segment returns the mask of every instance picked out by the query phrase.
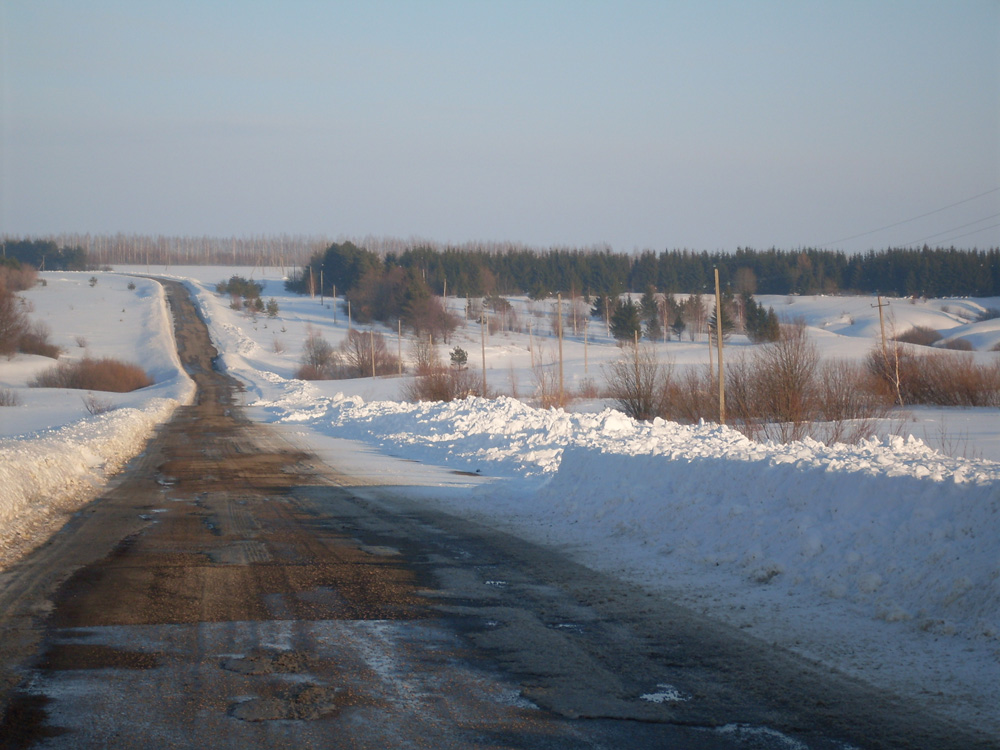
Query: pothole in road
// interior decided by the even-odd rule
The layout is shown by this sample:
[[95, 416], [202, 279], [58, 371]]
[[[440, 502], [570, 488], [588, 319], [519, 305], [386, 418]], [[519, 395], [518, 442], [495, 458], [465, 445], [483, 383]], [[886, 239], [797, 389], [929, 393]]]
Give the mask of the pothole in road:
[[250, 675], [255, 675], [279, 673], [295, 673], [307, 670], [310, 665], [310, 659], [307, 654], [296, 651], [283, 651], [264, 649], [256, 649], [242, 657], [233, 657], [222, 660], [220, 666], [224, 669], [241, 674]]
[[233, 704], [229, 709], [229, 715], [243, 721], [251, 721], [298, 720], [303, 721], [316, 720], [336, 713], [346, 706], [363, 705], [372, 705], [371, 701], [365, 699], [347, 689], [307, 684], [292, 689], [277, 697], [253, 698]]

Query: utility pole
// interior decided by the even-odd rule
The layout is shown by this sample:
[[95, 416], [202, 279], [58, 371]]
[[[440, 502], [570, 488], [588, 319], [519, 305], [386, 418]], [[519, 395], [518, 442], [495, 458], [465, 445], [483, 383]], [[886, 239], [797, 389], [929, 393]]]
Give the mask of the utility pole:
[[718, 347], [718, 362], [719, 396], [720, 424], [725, 425], [725, 390], [723, 364], [723, 347], [722, 324], [721, 299], [718, 268], [716, 267], [714, 272], [715, 282], [716, 308], [716, 335]]
[[481, 341], [482, 363], [482, 397], [486, 398], [487, 386], [485, 350], [486, 311], [484, 306], [481, 315]]
[[375, 356], [374, 333], [373, 328], [370, 328], [370, 343], [371, 357], [372, 375], [373, 379], [376, 378], [376, 365]]
[[332, 290], [332, 296], [333, 318], [336, 326], [337, 320], [337, 305], [336, 300], [337, 296], [336, 291], [336, 286], [334, 283]]
[[401, 349], [401, 318], [397, 322], [398, 327], [397, 336], [397, 347], [398, 369], [398, 373], [401, 377], [403, 372], [403, 367]]
[[321, 267], [320, 272], [320, 282], [321, 302], [321, 306], [324, 306], [325, 302], [324, 295], [324, 279], [323, 270]]
[[877, 305], [871, 305], [871, 307], [877, 307], [879, 312], [881, 336], [881, 340], [883, 356], [886, 361], [888, 361], [887, 356], [887, 345], [884, 324], [883, 308], [888, 306], [888, 302], [884, 303], [880, 294], [877, 298]]
[[563, 360], [563, 326], [561, 298], [561, 292], [557, 294], [557, 325], [558, 339], [559, 361], [559, 403], [560, 407], [564, 406], [564, 383]]

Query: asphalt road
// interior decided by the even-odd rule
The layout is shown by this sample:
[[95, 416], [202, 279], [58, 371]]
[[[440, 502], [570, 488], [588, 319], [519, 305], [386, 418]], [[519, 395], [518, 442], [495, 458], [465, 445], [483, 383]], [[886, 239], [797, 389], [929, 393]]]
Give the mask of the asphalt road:
[[811, 663], [510, 535], [430, 509], [351, 475], [351, 467], [325, 464], [265, 426], [248, 423], [233, 402], [237, 384], [214, 370], [211, 341], [181, 285], [167, 284], [182, 360], [199, 387], [197, 404], [182, 408], [120, 477], [49, 542], [0, 576], [0, 747], [7, 748], [922, 748], [1000, 748], [1000, 742]]

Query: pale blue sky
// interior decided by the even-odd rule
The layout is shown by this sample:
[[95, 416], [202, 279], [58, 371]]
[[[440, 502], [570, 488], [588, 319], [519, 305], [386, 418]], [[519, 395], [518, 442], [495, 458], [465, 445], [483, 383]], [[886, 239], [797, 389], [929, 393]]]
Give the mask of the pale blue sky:
[[1000, 0], [773, 2], [544, 2], [245, 2], [118, 2], [106, 0], [0, 0], [0, 233], [118, 232], [189, 235], [305, 234], [419, 237], [445, 242], [518, 241], [537, 246], [610, 244], [616, 250], [680, 248], [718, 250], [826, 245], [851, 251], [921, 241], [1000, 247]]

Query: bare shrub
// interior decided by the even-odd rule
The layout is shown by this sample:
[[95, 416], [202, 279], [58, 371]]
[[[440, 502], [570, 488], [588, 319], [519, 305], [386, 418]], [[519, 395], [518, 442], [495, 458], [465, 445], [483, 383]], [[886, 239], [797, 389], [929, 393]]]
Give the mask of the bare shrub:
[[554, 356], [545, 347], [540, 347], [532, 368], [532, 379], [535, 385], [535, 393], [539, 406], [545, 409], [565, 406], [567, 402], [567, 395], [564, 391], [560, 400], [558, 364]]
[[853, 444], [874, 434], [879, 422], [889, 417], [893, 403], [879, 389], [863, 365], [841, 360], [822, 363], [819, 370], [818, 393], [818, 407], [821, 418], [826, 424], [825, 441], [829, 444], [841, 442]]
[[6, 263], [0, 264], [0, 285], [13, 292], [22, 291], [32, 288], [37, 283], [37, 270], [32, 266], [8, 259]]
[[594, 379], [589, 377], [581, 380], [578, 387], [577, 392], [578, 397], [582, 399], [593, 400], [601, 397], [600, 391]]
[[695, 423], [701, 419], [710, 420], [719, 420], [718, 401], [718, 388], [716, 379], [708, 367], [687, 368], [673, 381], [667, 410], [663, 417], [680, 421]]
[[[874, 433], [879, 420], [888, 416], [893, 401], [865, 367], [843, 362], [821, 363], [815, 345], [808, 339], [804, 324], [783, 325], [778, 341], [755, 349], [747, 355], [730, 360], [726, 374], [726, 409], [729, 423], [752, 439], [766, 439], [787, 442], [809, 436], [827, 442], [855, 442]], [[690, 421], [718, 418], [717, 383], [709, 370], [692, 369], [672, 384], [669, 411]]]
[[17, 348], [22, 353], [42, 356], [54, 359], [58, 359], [61, 353], [61, 349], [49, 341], [50, 331], [47, 325], [41, 321], [33, 321], [22, 334]]
[[0, 407], [11, 407], [20, 405], [21, 401], [17, 394], [11, 389], [4, 388], [0, 390]]
[[980, 322], [1000, 318], [1000, 308], [987, 308], [977, 315], [976, 320]]
[[815, 412], [815, 399], [814, 383], [819, 357], [816, 347], [808, 338], [804, 323], [798, 323], [782, 326], [778, 340], [755, 351], [753, 355], [753, 367], [757, 393], [756, 399], [760, 413], [766, 417], [763, 428], [768, 437], [784, 442], [800, 439], [807, 434], [807, 423], [812, 419]]
[[62, 388], [114, 392], [128, 392], [152, 385], [153, 381], [143, 369], [137, 365], [108, 357], [99, 359], [86, 357], [78, 361], [61, 363], [41, 373], [29, 383], [30, 387]]
[[11, 358], [17, 351], [22, 337], [28, 328], [28, 319], [20, 300], [0, 279], [0, 354]]
[[88, 344], [86, 337], [78, 334], [75, 338], [75, 342], [79, 348], [86, 348]]
[[404, 399], [411, 401], [450, 401], [475, 396], [483, 396], [481, 372], [470, 368], [460, 369], [437, 364], [428, 366], [411, 381], [404, 385], [402, 390]]
[[895, 340], [900, 342], [923, 346], [930, 346], [942, 338], [941, 334], [935, 330], [925, 326], [914, 326], [907, 331], [895, 337]]
[[942, 345], [944, 349], [955, 351], [973, 351], [974, 348], [970, 342], [964, 339], [952, 339], [944, 342]]
[[866, 362], [867, 369], [899, 403], [950, 406], [989, 406], [1000, 405], [1000, 363], [978, 364], [972, 354], [938, 352], [918, 355], [911, 350], [898, 346], [886, 356], [877, 346], [870, 352]]
[[307, 337], [301, 359], [301, 365], [294, 377], [305, 380], [313, 380], [336, 379], [340, 377], [343, 369], [340, 356], [329, 342], [324, 339], [320, 333], [311, 327], [307, 328]]
[[624, 412], [631, 417], [638, 420], [648, 420], [666, 413], [672, 382], [673, 365], [658, 363], [655, 348], [639, 345], [624, 345], [621, 357], [604, 366], [609, 396], [614, 399]]
[[340, 347], [344, 364], [348, 373], [347, 377], [369, 377], [373, 375], [384, 375], [397, 373], [399, 366], [399, 359], [389, 352], [383, 335], [379, 332], [351, 329]]
[[413, 380], [405, 384], [402, 389], [403, 398], [410, 401], [450, 401], [471, 396], [488, 396], [483, 392], [481, 372], [468, 368], [448, 367], [442, 364], [436, 350], [427, 339], [418, 338], [414, 343], [414, 350], [417, 375]]
[[88, 393], [82, 400], [88, 412], [93, 415], [100, 415], [112, 411], [116, 408], [112, 401], [109, 399], [96, 396], [92, 393]]
[[275, 337], [272, 346], [272, 350], [277, 354], [281, 354], [285, 352], [286, 348], [283, 342], [279, 338]]
[[441, 366], [441, 361], [435, 346], [432, 341], [430, 336], [418, 336], [413, 341], [410, 348], [411, 359], [414, 364], [414, 368], [417, 375], [422, 375], [427, 374], [433, 369]]

